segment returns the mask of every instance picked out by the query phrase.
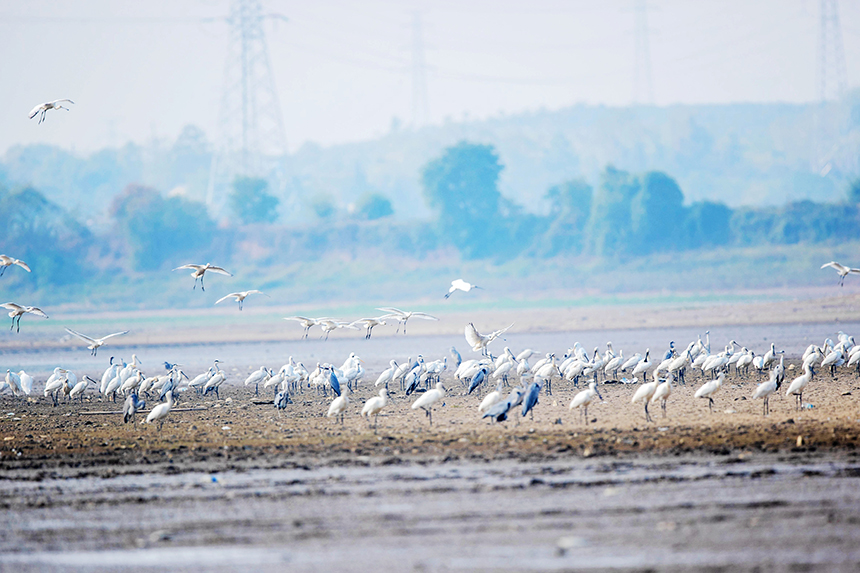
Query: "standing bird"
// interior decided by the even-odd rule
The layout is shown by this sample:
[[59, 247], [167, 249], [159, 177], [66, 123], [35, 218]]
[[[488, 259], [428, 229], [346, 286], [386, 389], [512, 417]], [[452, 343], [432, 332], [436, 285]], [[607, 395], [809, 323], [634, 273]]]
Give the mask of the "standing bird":
[[646, 421], [651, 422], [652, 420], [648, 411], [648, 403], [655, 393], [657, 387], [660, 383], [660, 379], [658, 377], [656, 370], [653, 375], [654, 380], [649, 383], [644, 383], [638, 387], [631, 401], [634, 404], [640, 402], [644, 403], [645, 415]]
[[694, 397], [697, 398], [707, 398], [709, 401], [709, 411], [712, 412], [713, 399], [713, 395], [721, 388], [725, 378], [725, 372], [720, 372], [717, 378], [704, 384], [695, 392]]
[[[226, 295], [220, 299], [215, 302], [215, 306], [216, 305], [232, 297], [239, 303], [240, 312], [243, 308], [244, 299], [248, 297], [251, 294], [261, 294], [268, 297], [270, 295], [267, 295], [261, 291], [257, 290], [250, 290], [248, 291], [236, 292]], [[202, 275], [201, 277], [201, 287], [202, 285]], [[212, 271], [212, 268], [208, 269]]]
[[420, 408], [424, 409], [430, 424], [432, 427], [432, 407], [444, 398], [446, 390], [441, 382], [437, 382], [435, 388], [426, 392], [421, 396], [411, 405], [411, 409], [416, 410]]
[[502, 400], [502, 391], [504, 382], [500, 380], [495, 390], [486, 395], [478, 407], [478, 411], [483, 414], [496, 404]]
[[459, 291], [468, 292], [473, 289], [482, 289], [482, 287], [469, 283], [460, 279], [456, 279], [451, 282], [451, 285], [448, 291], [444, 296], [445, 299], [448, 299], [455, 291]]
[[763, 398], [763, 415], [765, 416], [769, 414], [769, 396], [774, 393], [778, 392], [781, 381], [779, 380], [775, 369], [770, 372], [769, 380], [758, 385], [753, 395], [753, 399]]
[[146, 419], [146, 423], [150, 424], [156, 421], [159, 423], [158, 429], [160, 431], [167, 416], [173, 407], [174, 403], [173, 392], [169, 391], [166, 396], [167, 401], [157, 405], [151, 410]]
[[28, 118], [33, 119], [37, 114], [41, 113], [40, 119], [38, 123], [40, 124], [45, 120], [46, 112], [52, 109], [63, 109], [67, 111], [71, 111], [69, 109], [61, 105], [62, 102], [67, 102], [73, 104], [75, 103], [69, 99], [59, 99], [40, 104], [34, 107], [29, 113]]
[[0, 267], [3, 267], [0, 270], [0, 277], [4, 274], [6, 270], [9, 266], [16, 265], [24, 269], [28, 272], [32, 272], [31, 271], [30, 267], [24, 262], [18, 259], [13, 258], [8, 256], [4, 254], [0, 254]]
[[381, 318], [395, 318], [400, 322], [396, 333], [398, 333], [401, 325], [406, 335], [406, 331], [407, 322], [411, 317], [420, 318], [426, 320], [431, 320], [438, 321], [438, 318], [427, 313], [415, 311], [405, 311], [392, 307], [384, 307], [376, 309], [390, 314], [384, 316]]
[[815, 373], [810, 364], [804, 364], [804, 374], [801, 375], [793, 379], [785, 395], [794, 394], [796, 397], [796, 402], [798, 410], [802, 408], [802, 394], [806, 386], [808, 385]]
[[139, 399], [138, 395], [133, 391], [125, 400], [123, 408], [123, 422], [127, 424], [130, 420], [134, 424], [134, 418], [136, 413], [144, 408], [145, 408], [145, 401]]
[[533, 409], [538, 403], [538, 398], [542, 385], [538, 380], [530, 384], [523, 397], [523, 402], [522, 417], [526, 417], [526, 414], [531, 413], [531, 419], [533, 419]]
[[346, 394], [344, 394], [335, 398], [331, 403], [327, 412], [326, 417], [330, 417], [334, 416], [335, 418], [340, 417], [341, 424], [344, 425], [344, 413], [350, 401]]
[[285, 409], [287, 405], [292, 403], [288, 390], [282, 390], [276, 394], [274, 401], [274, 406], [277, 408], [279, 416], [280, 416], [281, 411]]
[[821, 266], [821, 270], [827, 267], [831, 267], [838, 273], [839, 277], [839, 285], [844, 287], [844, 281], [845, 277], [849, 274], [860, 274], [860, 269], [847, 267], [835, 261], [832, 261]]
[[126, 334], [130, 331], [124, 331], [110, 334], [101, 338], [96, 339], [67, 328], [64, 329], [70, 334], [90, 344], [86, 347], [91, 350], [91, 355], [96, 356], [98, 348], [99, 348], [105, 344], [107, 340], [113, 337]]
[[602, 401], [604, 401], [598, 390], [596, 381], [591, 380], [588, 389], [579, 392], [570, 403], [569, 410], [573, 410], [575, 408], [580, 408], [581, 418], [582, 420], [584, 414], [585, 423], [588, 424], [588, 419], [587, 408], [596, 396]]
[[185, 264], [172, 270], [174, 271], [184, 269], [192, 269], [193, 271], [191, 274], [195, 279], [194, 285], [192, 290], [196, 289], [197, 280], [200, 279], [201, 289], [205, 292], [204, 281], [204, 276], [207, 271], [213, 272], [229, 276], [234, 276], [222, 267], [212, 265], [211, 263], [206, 263], [205, 265], [191, 264]]
[[20, 332], [20, 321], [22, 316], [28, 312], [47, 319], [48, 315], [44, 313], [41, 309], [31, 306], [22, 306], [12, 302], [5, 303], [0, 304], [0, 307], [9, 310], [8, 316], [12, 318], [12, 324], [10, 330], [15, 327], [16, 317], [17, 319], [17, 328], [16, 332]]
[[652, 404], [660, 400], [663, 417], [666, 417], [666, 403], [668, 398], [671, 393], [671, 383], [674, 378], [674, 372], [669, 372], [666, 379], [656, 387], [655, 391], [650, 401]]
[[455, 368], [459, 367], [462, 361], [462, 358], [460, 354], [454, 346], [450, 347], [450, 352], [452, 356]]
[[389, 393], [386, 387], [379, 390], [379, 395], [371, 398], [367, 400], [361, 412], [361, 416], [367, 417], [369, 422], [370, 416], [374, 416], [374, 430], [376, 430], [378, 423], [378, 416], [381, 411], [389, 403]]

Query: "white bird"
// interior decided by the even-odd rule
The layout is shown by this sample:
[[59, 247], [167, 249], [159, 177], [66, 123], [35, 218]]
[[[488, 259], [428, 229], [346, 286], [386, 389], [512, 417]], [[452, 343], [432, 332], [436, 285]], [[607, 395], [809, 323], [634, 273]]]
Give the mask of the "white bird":
[[670, 371], [666, 379], [662, 383], [657, 386], [653, 395], [650, 400], [652, 404], [660, 400], [663, 417], [666, 417], [666, 403], [672, 389], [671, 383], [674, 378], [674, 372]]
[[75, 103], [69, 99], [60, 99], [40, 104], [34, 107], [29, 113], [28, 118], [33, 119], [37, 114], [41, 113], [40, 119], [38, 123], [40, 124], [45, 120], [46, 112], [52, 109], [63, 109], [69, 112], [69, 109], [61, 105], [61, 103], [66, 102], [73, 104]]
[[384, 307], [376, 309], [391, 314], [389, 314], [381, 318], [395, 318], [400, 322], [397, 331], [398, 333], [401, 325], [406, 335], [406, 331], [407, 322], [411, 317], [420, 318], [426, 320], [431, 320], [438, 321], [438, 318], [427, 313], [415, 311], [405, 311], [392, 307]]
[[821, 266], [821, 270], [827, 267], [831, 267], [838, 273], [839, 277], [839, 285], [844, 287], [844, 281], [845, 277], [849, 274], [860, 274], [860, 269], [847, 267], [835, 261], [832, 261]]
[[[231, 293], [221, 298], [215, 302], [215, 306], [216, 305], [232, 297], [239, 303], [239, 308], [241, 312], [243, 305], [244, 299], [248, 297], [251, 294], [261, 294], [268, 297], [270, 295], [267, 295], [261, 291], [257, 290], [250, 290], [248, 291], [244, 291]], [[201, 283], [202, 286], [202, 280]]]
[[812, 365], [804, 364], [804, 373], [801, 375], [793, 379], [785, 395], [787, 396], [793, 393], [796, 397], [796, 402], [799, 410], [802, 406], [802, 394], [806, 386], [808, 385], [815, 373], [811, 366]]
[[24, 269], [28, 272], [32, 272], [31, 271], [30, 267], [24, 262], [18, 259], [13, 258], [8, 256], [4, 254], [0, 254], [0, 267], [3, 267], [0, 270], [0, 277], [4, 274], [6, 270], [9, 266], [15, 265], [19, 266]]
[[374, 416], [374, 429], [376, 429], [378, 422], [378, 416], [381, 411], [389, 403], [389, 393], [386, 387], [379, 390], [379, 395], [371, 398], [367, 400], [361, 412], [361, 416], [369, 418], [370, 416]]
[[22, 306], [12, 302], [8, 302], [6, 303], [0, 304], [0, 307], [9, 310], [8, 316], [12, 318], [12, 325], [9, 330], [15, 327], [16, 318], [18, 323], [16, 332], [20, 332], [20, 319], [24, 314], [31, 313], [47, 319], [48, 315], [44, 313], [41, 309], [31, 306]]
[[14, 396], [18, 397], [24, 393], [21, 384], [21, 380], [20, 376], [16, 373], [12, 372], [11, 369], [7, 369], [7, 372], [5, 380], [7, 385], [9, 385], [12, 392]]
[[695, 392], [694, 397], [697, 398], [707, 398], [709, 401], [709, 411], [712, 411], [713, 399], [713, 395], [721, 388], [725, 378], [725, 372], [720, 372], [717, 378], [704, 384]]
[[271, 377], [271, 373], [265, 366], [261, 366], [259, 369], [251, 373], [246, 379], [244, 383], [246, 387], [251, 384], [255, 384], [255, 395], [258, 395], [258, 387], [261, 382], [265, 382]]
[[207, 271], [213, 272], [229, 276], [234, 276], [222, 267], [212, 265], [211, 263], [206, 263], [205, 265], [191, 264], [185, 264], [172, 270], [174, 271], [184, 269], [190, 269], [194, 272], [190, 273], [195, 279], [193, 290], [196, 288], [197, 280], [200, 279], [201, 289], [205, 292], [204, 281], [204, 276]]
[[74, 385], [69, 394], [69, 398], [73, 400], [80, 395], [81, 403], [83, 403], [83, 396], [86, 389], [90, 381], [91, 382], [95, 383], [97, 382], [85, 374], [82, 379]]
[[173, 392], [172, 390], [167, 392], [166, 397], [166, 402], [159, 404], [152, 408], [145, 421], [147, 423], [151, 423], [158, 421], [159, 425], [157, 429], [161, 430], [165, 419], [173, 407], [174, 405]]
[[641, 402], [644, 403], [645, 411], [646, 421], [653, 421], [648, 411], [648, 403], [654, 394], [658, 385], [660, 384], [660, 380], [657, 375], [657, 371], [655, 371], [653, 375], [654, 380], [649, 383], [644, 383], [638, 387], [631, 401], [633, 404]]
[[482, 335], [478, 332], [473, 323], [470, 323], [465, 326], [465, 337], [468, 344], [470, 344], [472, 350], [476, 352], [480, 351], [482, 355], [487, 355], [488, 351], [487, 346], [493, 341], [512, 327], [513, 323], [507, 327], [492, 332], [487, 335]]
[[772, 370], [768, 381], [762, 383], [758, 385], [753, 395], [753, 399], [763, 398], [763, 415], [768, 415], [769, 411], [769, 396], [779, 390], [780, 381], [777, 376], [776, 370]]
[[504, 382], [500, 380], [495, 390], [486, 395], [478, 407], [478, 411], [483, 414], [491, 407], [503, 399], [502, 391]]
[[572, 400], [569, 406], [569, 410], [573, 410], [575, 408], [580, 408], [581, 416], [581, 420], [584, 417], [586, 425], [588, 422], [588, 418], [587, 409], [589, 405], [595, 397], [599, 397], [601, 401], [604, 400], [597, 389], [597, 382], [592, 380], [589, 384], [588, 389], [580, 391]]
[[398, 368], [398, 365], [395, 360], [391, 359], [389, 364], [389, 368], [385, 369], [379, 376], [375, 384], [377, 387], [381, 384], [384, 384], [387, 388], [387, 384], [394, 379], [394, 375]]
[[300, 316], [293, 316], [291, 317], [284, 317], [284, 320], [290, 320], [299, 322], [304, 328], [304, 333], [302, 338], [307, 338], [311, 327], [318, 325], [320, 320], [323, 319], [318, 319]]
[[446, 390], [441, 382], [437, 382], [435, 388], [426, 392], [421, 396], [411, 405], [411, 409], [416, 410], [420, 408], [424, 409], [430, 424], [432, 427], [432, 407], [444, 398]]
[[99, 348], [105, 344], [107, 340], [113, 337], [127, 334], [130, 331], [125, 331], [113, 333], [100, 338], [93, 338], [68, 328], [64, 328], [67, 332], [88, 343], [87, 348], [91, 350], [91, 355], [96, 356], [98, 348]]
[[383, 318], [384, 317], [376, 317], [374, 318], [362, 318], [352, 322], [350, 325], [351, 326], [363, 325], [366, 329], [366, 334], [365, 339], [370, 339], [372, 334], [372, 329], [377, 326], [383, 326], [387, 324]]
[[451, 285], [448, 291], [444, 296], [447, 300], [455, 291], [459, 291], [468, 292], [473, 289], [482, 289], [482, 287], [469, 283], [460, 279], [456, 279], [451, 282]]
[[328, 417], [340, 417], [341, 423], [343, 426], [344, 420], [344, 413], [350, 401], [346, 394], [345, 390], [341, 395], [335, 398], [330, 405], [326, 415]]
[[21, 381], [21, 387], [24, 393], [29, 396], [31, 394], [34, 380], [29, 374], [22, 370], [18, 372], [18, 374]]
[[646, 349], [645, 357], [637, 363], [632, 372], [632, 376], [636, 377], [639, 374], [644, 374], [650, 368], [651, 364], [649, 357], [650, 355], [650, 349]]
[[325, 333], [325, 340], [327, 340], [330, 333], [338, 329], [344, 329], [359, 330], [359, 328], [344, 321], [338, 321], [331, 319], [322, 319], [317, 322]]

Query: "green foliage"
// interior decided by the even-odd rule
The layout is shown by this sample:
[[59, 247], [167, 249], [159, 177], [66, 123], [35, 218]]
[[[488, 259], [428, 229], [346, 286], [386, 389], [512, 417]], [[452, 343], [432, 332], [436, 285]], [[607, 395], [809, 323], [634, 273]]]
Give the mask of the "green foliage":
[[356, 204], [355, 216], [360, 219], [371, 220], [375, 220], [390, 216], [394, 213], [393, 208], [389, 199], [383, 195], [378, 193], [367, 193], [360, 198]]
[[[39, 284], [64, 285], [84, 281], [91, 268], [86, 261], [87, 252], [92, 242], [92, 234], [60, 207], [48, 200], [38, 191], [29, 186], [13, 193], [0, 188], [0, 211], [4, 218], [4, 230], [0, 237], [0, 252], [27, 262], [33, 271], [27, 278]], [[24, 281], [20, 275], [17, 280]]]
[[586, 225], [590, 214], [593, 194], [593, 189], [588, 183], [581, 179], [576, 179], [551, 187], [544, 196], [550, 202], [550, 211], [547, 228], [539, 244], [538, 251], [546, 256], [552, 256], [564, 252], [570, 254], [577, 254], [582, 251]]
[[860, 179], [855, 179], [851, 184], [848, 191], [848, 202], [852, 204], [856, 204], [860, 203]]
[[732, 241], [733, 234], [731, 228], [732, 210], [724, 204], [705, 201], [694, 203], [688, 210], [685, 227], [685, 237], [689, 248], [709, 247], [728, 244]]
[[333, 216], [336, 210], [333, 199], [329, 194], [319, 193], [311, 198], [310, 205], [317, 217], [324, 220], [329, 219]]
[[664, 173], [658, 172], [649, 172], [642, 177], [640, 187], [631, 204], [631, 232], [629, 249], [632, 253], [641, 254], [658, 251], [677, 250], [682, 239], [684, 229], [683, 225], [687, 214], [683, 205], [684, 196], [676, 182]]
[[592, 254], [603, 256], [619, 254], [626, 251], [631, 231], [631, 206], [633, 199], [640, 190], [639, 180], [626, 172], [608, 165], [601, 176], [601, 184], [595, 192], [587, 228], [587, 248]]
[[244, 224], [274, 222], [277, 218], [277, 208], [280, 202], [277, 198], [266, 191], [268, 184], [264, 179], [248, 177], [237, 177], [232, 184], [232, 190], [229, 195], [230, 207]]
[[135, 268], [143, 270], [154, 270], [174, 264], [178, 256], [193, 253], [210, 245], [214, 235], [215, 224], [208, 215], [204, 205], [178, 197], [166, 198], [154, 189], [130, 184], [122, 193], [115, 197], [111, 207], [111, 214], [115, 221], [117, 232], [125, 241], [131, 256], [131, 263]]

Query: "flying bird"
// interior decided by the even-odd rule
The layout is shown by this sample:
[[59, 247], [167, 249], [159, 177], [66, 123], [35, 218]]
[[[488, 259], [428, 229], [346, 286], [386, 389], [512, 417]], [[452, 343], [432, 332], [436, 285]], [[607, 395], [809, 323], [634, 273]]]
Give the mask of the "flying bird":
[[29, 118], [33, 119], [37, 114], [41, 113], [40, 119], [38, 123], [40, 124], [45, 120], [46, 112], [52, 109], [64, 109], [69, 112], [69, 109], [61, 105], [62, 102], [67, 102], [73, 104], [75, 103], [69, 99], [59, 99], [53, 101], [40, 104], [34, 107], [29, 114]]
[[[257, 290], [250, 290], [248, 291], [236, 292], [226, 295], [220, 299], [215, 302], [216, 305], [232, 297], [239, 303], [239, 308], [241, 312], [243, 305], [244, 299], [248, 297], [251, 294], [261, 294], [268, 297], [270, 295], [267, 295], [261, 291]], [[201, 283], [202, 286], [202, 280]]]
[[444, 296], [445, 299], [449, 298], [455, 291], [459, 291], [468, 292], [473, 289], [482, 289], [482, 287], [469, 283], [461, 279], [456, 279], [451, 282], [451, 285], [448, 291]]
[[0, 307], [9, 310], [8, 316], [12, 318], [12, 325], [9, 330], [15, 327], [16, 317], [17, 319], [17, 328], [16, 332], [20, 332], [20, 322], [21, 318], [24, 314], [31, 313], [44, 318], [48, 318], [48, 315], [44, 313], [41, 309], [31, 306], [22, 306], [12, 302], [9, 302], [0, 304]]
[[845, 277], [849, 274], [860, 274], [860, 269], [847, 267], [835, 261], [832, 261], [821, 266], [821, 270], [827, 267], [832, 267], [839, 275], [839, 285], [844, 287], [844, 281]]
[[465, 338], [475, 352], [480, 351], [482, 355], [487, 355], [488, 352], [487, 345], [500, 336], [512, 327], [513, 323], [505, 328], [494, 331], [487, 335], [481, 335], [477, 330], [473, 323], [470, 323], [465, 326]]
[[427, 313], [414, 311], [405, 311], [391, 307], [384, 307], [376, 309], [390, 314], [380, 317], [381, 319], [390, 318], [394, 318], [398, 320], [400, 324], [396, 332], [399, 332], [400, 325], [402, 325], [405, 335], [407, 322], [412, 317], [430, 320], [438, 321], [438, 318]]
[[190, 274], [196, 279], [192, 290], [196, 289], [197, 280], [200, 279], [201, 289], [205, 292], [204, 282], [203, 282], [205, 273], [209, 271], [229, 276], [233, 276], [233, 275], [221, 267], [212, 265], [210, 262], [204, 265], [190, 264], [183, 265], [172, 270], [174, 271], [184, 269], [191, 269], [194, 271]]
[[30, 267], [23, 261], [8, 256], [4, 254], [0, 254], [0, 267], [3, 267], [0, 270], [0, 277], [4, 274], [6, 270], [9, 266], [15, 265], [19, 266], [24, 269], [28, 272], [32, 272], [31, 271]]
[[87, 348], [91, 350], [91, 355], [96, 357], [98, 348], [104, 345], [108, 339], [113, 337], [127, 334], [130, 331], [124, 331], [110, 334], [100, 338], [93, 338], [68, 328], [64, 328], [68, 333], [88, 343]]

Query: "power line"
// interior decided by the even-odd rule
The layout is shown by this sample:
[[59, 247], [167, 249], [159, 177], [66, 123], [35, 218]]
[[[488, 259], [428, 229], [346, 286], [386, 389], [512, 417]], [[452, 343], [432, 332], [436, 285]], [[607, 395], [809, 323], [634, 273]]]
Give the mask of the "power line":
[[635, 47], [634, 62], [633, 103], [654, 105], [654, 95], [651, 71], [651, 63], [649, 45], [649, 30], [647, 20], [647, 0], [635, 0], [634, 9], [634, 43]]
[[427, 66], [425, 61], [422, 24], [421, 14], [416, 12], [413, 17], [412, 31], [413, 35], [412, 50], [412, 122], [415, 127], [424, 125], [428, 122], [429, 116], [428, 91], [426, 77]]

